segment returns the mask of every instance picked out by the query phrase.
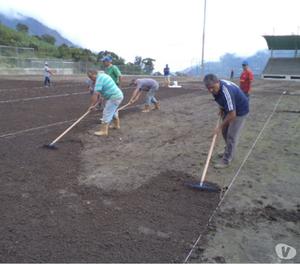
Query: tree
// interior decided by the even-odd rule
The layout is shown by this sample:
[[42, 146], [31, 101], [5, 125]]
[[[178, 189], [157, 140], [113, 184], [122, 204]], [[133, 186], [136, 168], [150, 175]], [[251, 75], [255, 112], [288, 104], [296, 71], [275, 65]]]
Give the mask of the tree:
[[58, 48], [59, 56], [58, 54], [59, 58], [69, 59], [73, 58], [72, 57], [71, 49], [65, 44], [63, 44], [59, 46]]
[[46, 42], [50, 44], [54, 45], [56, 41], [55, 37], [52, 36], [48, 34], [45, 34], [41, 36], [41, 39]]
[[142, 57], [140, 56], [136, 56], [134, 61], [134, 65], [136, 65], [142, 67]]
[[17, 31], [19, 32], [26, 33], [27, 34], [29, 29], [27, 25], [20, 23], [19, 22], [16, 26]]
[[146, 58], [142, 60], [143, 65], [143, 69], [144, 73], [149, 74], [149, 75], [152, 74], [152, 73], [154, 69], [154, 63], [152, 63], [156, 60], [151, 58], [150, 58]]

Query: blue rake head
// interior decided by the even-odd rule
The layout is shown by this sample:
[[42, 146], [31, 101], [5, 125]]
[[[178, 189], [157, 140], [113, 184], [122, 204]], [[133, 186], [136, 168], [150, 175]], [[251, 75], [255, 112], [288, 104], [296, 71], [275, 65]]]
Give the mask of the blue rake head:
[[195, 189], [202, 191], [213, 192], [219, 192], [221, 191], [220, 187], [215, 184], [212, 184], [204, 182], [202, 184], [200, 183], [185, 183], [184, 185], [190, 188]]

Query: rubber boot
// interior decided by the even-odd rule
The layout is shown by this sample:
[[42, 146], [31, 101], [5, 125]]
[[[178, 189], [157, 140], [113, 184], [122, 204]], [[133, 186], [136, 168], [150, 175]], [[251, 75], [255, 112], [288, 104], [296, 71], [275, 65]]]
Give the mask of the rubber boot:
[[94, 133], [94, 134], [98, 136], [108, 136], [108, 125], [107, 123], [102, 123], [104, 124], [101, 124], [100, 129], [101, 130]]
[[109, 128], [114, 129], [120, 129], [120, 119], [118, 118], [114, 118], [111, 125], [110, 124]]
[[159, 110], [160, 109], [160, 105], [159, 102], [155, 102], [157, 103], [154, 103], [154, 107], [153, 110]]
[[150, 105], [145, 105], [143, 110], [141, 111], [145, 113], [147, 112], [150, 112]]

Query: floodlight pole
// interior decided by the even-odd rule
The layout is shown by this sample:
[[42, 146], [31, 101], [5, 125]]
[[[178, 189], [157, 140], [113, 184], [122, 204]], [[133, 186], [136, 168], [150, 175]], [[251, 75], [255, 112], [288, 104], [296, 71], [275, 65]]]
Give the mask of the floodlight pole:
[[202, 44], [202, 50], [201, 67], [201, 74], [200, 78], [203, 79], [204, 75], [204, 53], [205, 37], [205, 32], [206, 16], [206, 0], [204, 0], [204, 16], [203, 27]]

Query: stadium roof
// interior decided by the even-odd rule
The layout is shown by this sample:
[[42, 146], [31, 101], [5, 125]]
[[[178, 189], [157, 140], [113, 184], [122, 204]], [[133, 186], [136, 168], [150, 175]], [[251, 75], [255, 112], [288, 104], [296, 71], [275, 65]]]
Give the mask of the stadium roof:
[[300, 35], [296, 35], [276, 36], [268, 36], [266, 35], [262, 37], [264, 37], [267, 43], [269, 50], [296, 50], [300, 49]]

